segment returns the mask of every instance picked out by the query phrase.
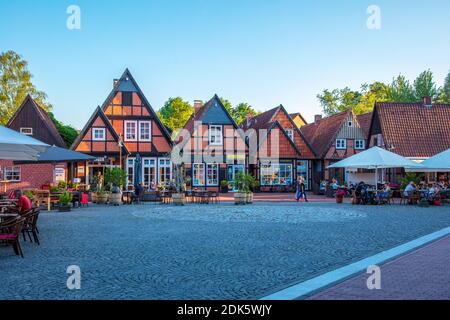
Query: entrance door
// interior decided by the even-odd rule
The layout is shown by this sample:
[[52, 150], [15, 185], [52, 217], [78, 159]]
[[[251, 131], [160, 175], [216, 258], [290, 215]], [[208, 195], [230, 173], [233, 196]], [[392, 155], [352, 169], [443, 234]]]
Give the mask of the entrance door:
[[228, 165], [227, 168], [227, 180], [233, 187], [233, 191], [237, 191], [235, 190], [234, 189], [234, 182], [235, 178], [238, 173], [244, 173], [244, 165]]
[[305, 181], [305, 190], [309, 190], [309, 161], [307, 160], [297, 160], [297, 178], [302, 175]]

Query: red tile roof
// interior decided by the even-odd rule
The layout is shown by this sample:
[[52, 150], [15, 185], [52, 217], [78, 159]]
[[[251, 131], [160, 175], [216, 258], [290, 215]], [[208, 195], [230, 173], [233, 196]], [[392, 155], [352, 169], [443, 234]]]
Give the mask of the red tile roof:
[[351, 111], [346, 111], [327, 117], [323, 118], [317, 122], [306, 125], [299, 129], [312, 146], [316, 152], [316, 154], [319, 158], [323, 158], [331, 145], [347, 117]]
[[373, 112], [372, 112], [364, 114], [358, 115], [357, 116], [357, 120], [361, 128], [366, 136], [368, 136], [372, 119]]
[[403, 156], [410, 157], [429, 157], [446, 150], [450, 148], [450, 104], [434, 104], [430, 107], [426, 107], [419, 103], [376, 103], [374, 113], [376, 113], [372, 122], [371, 129], [371, 134], [374, 134], [374, 128], [379, 124], [384, 139], [385, 145], [393, 147], [392, 151]]

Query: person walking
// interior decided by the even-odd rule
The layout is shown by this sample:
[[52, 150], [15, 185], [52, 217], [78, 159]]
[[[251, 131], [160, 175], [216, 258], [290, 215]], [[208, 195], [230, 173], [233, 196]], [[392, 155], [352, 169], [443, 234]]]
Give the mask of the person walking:
[[305, 188], [305, 182], [303, 176], [299, 176], [297, 180], [296, 189], [296, 199], [298, 203], [303, 197], [304, 201], [304, 202], [308, 202], [306, 193]]

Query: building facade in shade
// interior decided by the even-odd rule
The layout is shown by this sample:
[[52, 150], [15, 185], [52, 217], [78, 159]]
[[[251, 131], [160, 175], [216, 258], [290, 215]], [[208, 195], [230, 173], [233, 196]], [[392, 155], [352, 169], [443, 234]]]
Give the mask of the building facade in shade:
[[232, 118], [222, 103], [219, 97], [216, 95], [204, 104], [198, 100], [194, 102], [194, 112], [188, 120], [184, 127], [175, 140], [177, 150], [175, 154], [182, 155], [182, 164], [184, 168], [186, 176], [190, 178], [192, 187], [198, 189], [202, 189], [216, 191], [220, 189], [220, 185], [222, 181], [226, 181], [232, 186], [237, 173], [243, 173], [247, 172], [247, 166], [248, 158], [247, 149], [245, 138], [241, 133], [237, 124]]
[[[0, 191], [2, 192], [17, 189], [30, 189], [39, 188], [43, 185], [50, 184], [55, 184], [61, 181], [67, 181], [68, 177], [68, 167], [66, 162], [56, 163], [50, 164], [46, 163], [24, 164], [18, 163], [8, 160], [0, 160], [0, 181], [2, 181]], [[50, 145], [66, 148], [65, 143], [47, 112], [38, 105], [29, 94], [8, 122], [6, 126], [16, 131], [34, 138]]]
[[[420, 162], [450, 148], [450, 104], [445, 104], [433, 103], [430, 97], [425, 97], [421, 103], [376, 103], [370, 125], [368, 139], [368, 143], [369, 147], [378, 146], [408, 158], [414, 161]], [[385, 171], [385, 180], [392, 182], [399, 182], [399, 178], [404, 175], [403, 169], [391, 169]], [[447, 181], [450, 177], [449, 173], [432, 173], [430, 177], [430, 181], [442, 180]]]
[[115, 167], [123, 167], [128, 173], [127, 183], [133, 186], [136, 182], [135, 162], [137, 154], [141, 159], [142, 172], [140, 172], [141, 181], [145, 187], [155, 187], [161, 184], [168, 185], [172, 182], [172, 166], [170, 155], [173, 144], [168, 130], [161, 122], [131, 74], [127, 68], [120, 78], [113, 81], [113, 89], [106, 99], [102, 106], [97, 108], [71, 147], [71, 149], [97, 157], [95, 161], [91, 161], [86, 164], [80, 163], [77, 167], [77, 176], [85, 183], [92, 183], [97, 175], [104, 175], [106, 168]]
[[328, 166], [343, 159], [351, 156], [366, 149], [367, 145], [367, 126], [370, 121], [371, 114], [357, 116], [350, 110], [327, 117], [316, 116], [314, 123], [307, 124], [300, 129], [306, 138], [311, 144], [316, 152], [317, 158], [314, 165], [314, 178], [315, 183], [314, 190], [318, 190], [318, 184], [322, 180], [330, 180], [335, 179], [342, 184], [347, 181], [347, 172], [343, 169], [328, 169]]
[[261, 191], [291, 191], [295, 190], [296, 179], [300, 176], [304, 176], [306, 183], [306, 188], [310, 191], [312, 182], [312, 162], [315, 158], [315, 154], [312, 148], [305, 138], [295, 122], [282, 105], [256, 116], [247, 118], [241, 125], [251, 144], [252, 139], [256, 138], [257, 148], [257, 156], [256, 163], [249, 164], [249, 171], [260, 181]]

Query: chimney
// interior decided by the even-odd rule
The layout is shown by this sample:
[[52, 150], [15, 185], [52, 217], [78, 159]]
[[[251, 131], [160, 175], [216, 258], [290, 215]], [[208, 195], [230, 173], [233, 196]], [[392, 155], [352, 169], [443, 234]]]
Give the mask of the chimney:
[[113, 79], [113, 87], [115, 87], [118, 82], [118, 79]]
[[432, 107], [432, 98], [429, 96], [424, 96], [426, 97], [422, 97], [422, 102], [424, 107]]
[[322, 115], [315, 115], [314, 118], [314, 122], [317, 123], [321, 120], [322, 120]]
[[203, 105], [203, 104], [202, 100], [194, 100], [194, 113], [197, 113]]

